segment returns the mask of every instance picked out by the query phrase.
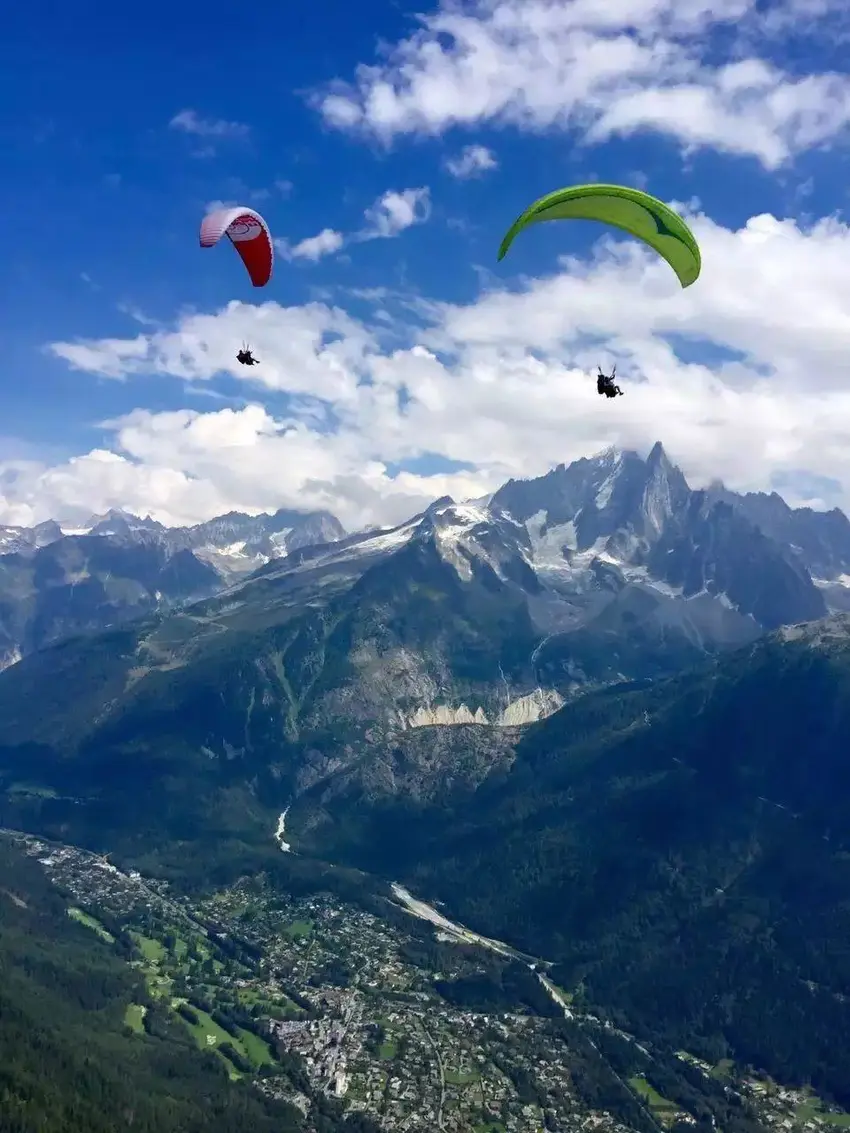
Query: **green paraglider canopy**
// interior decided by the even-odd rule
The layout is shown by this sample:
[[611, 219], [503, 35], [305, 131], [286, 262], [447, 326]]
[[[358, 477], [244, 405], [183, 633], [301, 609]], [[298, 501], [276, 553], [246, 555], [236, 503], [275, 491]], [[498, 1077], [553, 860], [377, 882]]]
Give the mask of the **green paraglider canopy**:
[[656, 250], [671, 266], [684, 288], [695, 282], [701, 271], [701, 254], [696, 239], [684, 221], [664, 203], [647, 193], [625, 186], [602, 184], [586, 184], [560, 189], [538, 199], [515, 221], [505, 236], [499, 249], [498, 260], [502, 260], [518, 233], [529, 225], [543, 221], [562, 219], [582, 219], [599, 221], [619, 228], [638, 238]]

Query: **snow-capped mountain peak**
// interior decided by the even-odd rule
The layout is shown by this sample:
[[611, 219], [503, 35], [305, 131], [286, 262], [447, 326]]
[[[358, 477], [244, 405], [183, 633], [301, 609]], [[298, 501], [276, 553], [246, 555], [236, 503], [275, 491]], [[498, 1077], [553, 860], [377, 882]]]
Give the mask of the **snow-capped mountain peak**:
[[477, 567], [487, 567], [502, 581], [530, 583], [534, 576], [530, 565], [531, 544], [524, 524], [497, 508], [488, 507], [479, 502], [469, 501], [458, 503], [446, 498], [431, 506], [424, 514], [416, 533], [417, 539], [432, 541], [442, 561], [451, 564], [463, 580], [470, 581]]
[[59, 525], [51, 520], [47, 520], [31, 528], [16, 526], [0, 527], [0, 555], [10, 554], [38, 548], [49, 544], [62, 537], [63, 533]]
[[[123, 568], [147, 579], [154, 556], [158, 573], [130, 614], [160, 603], [164, 576], [172, 587], [168, 601], [188, 599], [202, 592], [221, 594], [223, 600], [242, 602], [256, 581], [261, 590], [282, 583], [287, 593], [328, 592], [397, 555], [407, 555], [392, 570], [426, 572], [441, 561], [465, 584], [486, 586], [493, 597], [504, 586], [527, 602], [533, 619], [547, 632], [554, 625], [575, 627], [619, 604], [628, 616], [674, 616], [669, 603], [681, 603], [697, 642], [717, 631], [704, 621], [736, 619], [741, 632], [824, 615], [828, 608], [850, 608], [850, 523], [842, 513], [792, 509], [776, 494], [739, 496], [716, 484], [706, 491], [692, 491], [659, 442], [646, 457], [612, 448], [558, 467], [532, 480], [510, 480], [490, 496], [459, 502], [444, 496], [400, 525], [348, 534], [328, 512], [303, 513], [282, 509], [271, 515], [233, 512], [190, 527], [171, 528], [117, 509], [96, 517], [58, 554], [65, 577], [79, 579], [97, 572], [90, 563], [103, 562], [104, 578], [116, 576], [110, 548], [121, 549]], [[50, 522], [31, 528], [0, 528], [0, 554], [18, 553], [25, 563], [71, 533]], [[137, 565], [126, 566], [138, 547]]]
[[558, 467], [545, 476], [531, 481], [510, 481], [493, 496], [493, 504], [522, 520], [528, 527], [537, 557], [550, 569], [561, 569], [579, 556], [604, 554], [613, 561], [640, 564], [671, 518], [685, 503], [691, 494], [682, 473], [669, 460], [660, 444], [656, 444], [645, 461], [636, 453], [608, 449], [597, 456]]
[[200, 560], [212, 566], [225, 578], [250, 573], [271, 560], [283, 557], [300, 547], [337, 540], [344, 536], [345, 532], [338, 520], [328, 512], [303, 513], [284, 508], [273, 514], [250, 515], [233, 512], [193, 526], [168, 528], [149, 516], [141, 518], [121, 509], [111, 509], [103, 515], [94, 515], [81, 526], [60, 525], [50, 520], [32, 528], [0, 527], [0, 554], [32, 551], [65, 538], [91, 537], [112, 539], [141, 545], [155, 543], [163, 548], [168, 556], [188, 550]]

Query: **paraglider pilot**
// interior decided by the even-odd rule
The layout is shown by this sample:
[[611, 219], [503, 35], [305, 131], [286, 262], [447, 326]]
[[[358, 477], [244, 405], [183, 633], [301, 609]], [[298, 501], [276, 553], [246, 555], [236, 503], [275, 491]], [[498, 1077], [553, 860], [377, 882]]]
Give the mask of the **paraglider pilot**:
[[243, 347], [237, 354], [237, 360], [242, 364], [250, 366], [259, 364], [259, 360], [254, 358], [250, 349]]
[[611, 398], [623, 395], [623, 391], [613, 382], [616, 374], [616, 366], [614, 366], [611, 375], [605, 375], [598, 366], [597, 391], [600, 396], [605, 396]]

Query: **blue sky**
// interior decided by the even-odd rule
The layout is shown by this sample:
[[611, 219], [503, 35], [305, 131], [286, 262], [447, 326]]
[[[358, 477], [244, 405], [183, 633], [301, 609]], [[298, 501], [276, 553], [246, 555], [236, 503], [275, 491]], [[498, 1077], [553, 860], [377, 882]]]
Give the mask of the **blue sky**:
[[[1, 376], [0, 466], [8, 464], [0, 521], [23, 522], [123, 505], [177, 522], [205, 518], [220, 506], [338, 505], [348, 523], [395, 517], [430, 495], [471, 491], [613, 441], [646, 446], [660, 435], [692, 476], [724, 475], [735, 486], [801, 488], [814, 503], [843, 503], [850, 478], [835, 462], [846, 379], [841, 304], [825, 328], [823, 294], [793, 295], [797, 334], [778, 358], [768, 347], [789, 331], [769, 288], [822, 277], [835, 296], [845, 267], [850, 89], [838, 21], [827, 0], [723, 1], [711, 18], [696, 0], [616, 0], [602, 18], [581, 0], [465, 2], [451, 13], [422, 4], [328, 1], [323, 6], [256, 3], [233, 18], [231, 6], [147, 5], [143, 15], [82, 14], [59, 21], [45, 3], [30, 5], [6, 29], [0, 49], [0, 189], [8, 218], [0, 299]], [[634, 248], [603, 314], [605, 282], [617, 269], [593, 224], [546, 225], [524, 235], [501, 266], [494, 259], [502, 232], [532, 199], [558, 186], [588, 179], [636, 184], [686, 207], [706, 236], [704, 276], [683, 301], [661, 266]], [[209, 202], [245, 203], [262, 211], [283, 250], [328, 229], [343, 235], [343, 247], [315, 261], [279, 255], [273, 280], [261, 294], [251, 288], [231, 247], [200, 251], [196, 229]], [[297, 354], [295, 322], [310, 302], [348, 312], [343, 361], [329, 362], [315, 342]], [[351, 239], [370, 228], [367, 211], [388, 194], [420, 193], [416, 221], [380, 239]], [[220, 313], [230, 303], [270, 303], [262, 351], [274, 377], [238, 372], [230, 352], [255, 333], [254, 312]], [[637, 382], [630, 405], [602, 406], [582, 381], [599, 352]], [[810, 370], [830, 388], [828, 433], [799, 431], [812, 416]], [[490, 166], [467, 178], [447, 168], [470, 145], [490, 154]], [[241, 437], [252, 459], [216, 464], [222, 434]], [[775, 218], [769, 247], [740, 235], [752, 216]], [[146, 362], [128, 364], [123, 342], [145, 335]], [[756, 272], [771, 316], [748, 312]], [[740, 423], [776, 416], [755, 440], [742, 439]], [[314, 366], [334, 371], [312, 391], [302, 378]], [[173, 364], [203, 338], [204, 360]], [[88, 342], [86, 357], [48, 344]], [[835, 217], [836, 229], [811, 229], [824, 217]], [[583, 257], [584, 268], [558, 261], [566, 255]], [[802, 256], [777, 270], [774, 257]], [[661, 324], [646, 298], [657, 293]], [[93, 449], [116, 460], [86, 461]], [[412, 400], [422, 420], [401, 411]]]

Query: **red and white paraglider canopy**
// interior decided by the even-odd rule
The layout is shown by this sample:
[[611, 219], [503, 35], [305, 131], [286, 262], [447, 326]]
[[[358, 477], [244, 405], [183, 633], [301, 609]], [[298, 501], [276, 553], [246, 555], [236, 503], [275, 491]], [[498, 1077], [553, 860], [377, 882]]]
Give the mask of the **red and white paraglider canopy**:
[[265, 286], [271, 278], [274, 259], [274, 249], [270, 231], [263, 217], [252, 209], [242, 206], [236, 206], [213, 211], [203, 218], [200, 230], [200, 247], [214, 247], [225, 233], [237, 250], [255, 287]]

